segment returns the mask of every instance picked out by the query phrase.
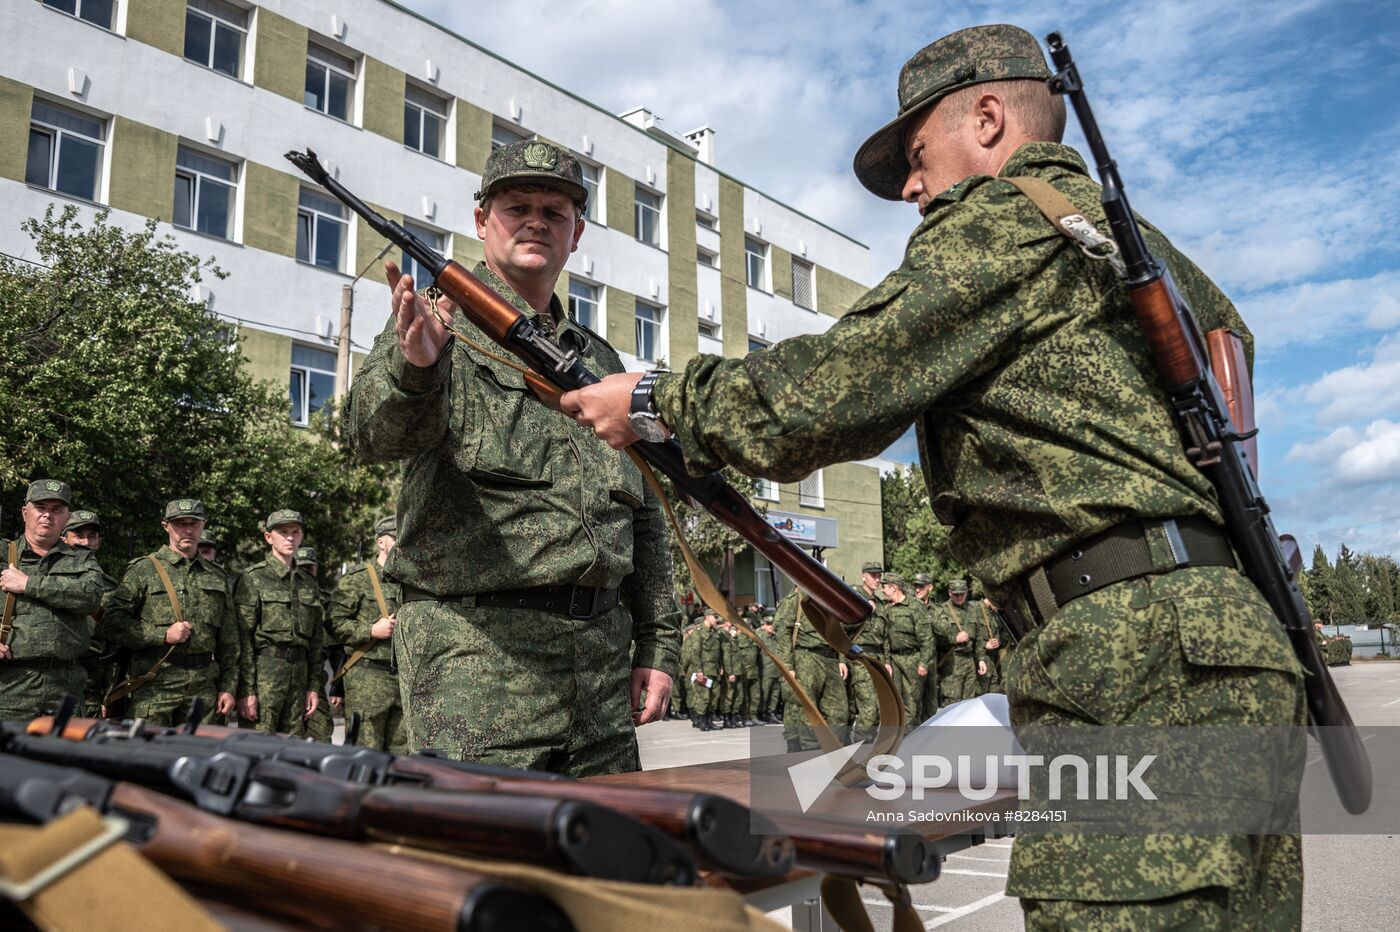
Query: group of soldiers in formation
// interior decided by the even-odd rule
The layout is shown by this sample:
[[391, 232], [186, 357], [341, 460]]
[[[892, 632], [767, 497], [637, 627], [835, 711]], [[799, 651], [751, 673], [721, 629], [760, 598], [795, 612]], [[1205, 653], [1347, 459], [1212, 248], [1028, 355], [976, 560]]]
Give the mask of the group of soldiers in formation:
[[64, 695], [82, 696], [84, 715], [132, 717], [167, 726], [184, 722], [193, 699], [201, 698], [213, 721], [222, 722], [236, 712], [244, 726], [329, 741], [334, 730], [330, 709], [343, 705], [347, 719], [359, 712], [358, 744], [399, 752], [407, 747], [391, 645], [400, 588], [379, 572], [397, 537], [394, 516], [383, 517], [375, 526], [375, 557], [343, 574], [330, 592], [319, 585], [316, 549], [304, 545], [305, 524], [299, 511], [273, 510], [263, 524], [268, 556], [236, 576], [219, 563], [220, 543], [208, 527], [205, 504], [191, 497], [169, 501], [160, 520], [168, 541], [151, 553], [130, 561], [118, 581], [104, 574], [94, 554], [101, 548], [101, 519], [91, 511], [70, 509], [71, 489], [59, 480], [40, 480], [30, 485], [24, 508], [24, 532], [8, 545], [1, 585], [7, 602], [8, 643], [0, 646], [0, 721], [30, 718], [54, 707]]
[[[851, 641], [884, 664], [899, 690], [910, 724], [925, 721], [943, 705], [1002, 689], [1002, 664], [1013, 646], [1003, 616], [989, 600], [970, 601], [966, 580], [956, 579], [948, 584], [946, 600], [934, 601], [934, 581], [922, 572], [908, 580], [871, 562], [862, 568], [861, 591], [876, 609], [864, 625], [852, 634]], [[759, 645], [708, 609], [698, 621], [685, 628], [672, 717], [687, 717], [698, 730], [782, 723], [789, 750], [817, 748], [817, 740], [789, 687]], [[791, 671], [830, 725], [857, 741], [873, 737], [880, 722], [876, 688], [864, 667], [846, 665], [802, 614], [797, 591], [792, 592], [775, 607], [752, 605], [744, 609], [752, 629]]]

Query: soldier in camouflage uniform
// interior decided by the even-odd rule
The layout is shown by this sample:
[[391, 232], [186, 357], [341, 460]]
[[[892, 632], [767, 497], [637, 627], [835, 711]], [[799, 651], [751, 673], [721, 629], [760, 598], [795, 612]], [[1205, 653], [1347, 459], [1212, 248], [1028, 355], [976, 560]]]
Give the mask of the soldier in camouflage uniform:
[[741, 631], [735, 629], [735, 656], [738, 693], [735, 703], [735, 719], [737, 727], [751, 727], [758, 724], [758, 708], [761, 700], [760, 685], [760, 660], [762, 656], [758, 643]]
[[979, 694], [1004, 692], [1004, 679], [1003, 666], [1012, 649], [1004, 617], [991, 599], [985, 597], [975, 605], [983, 622], [978, 636], [984, 638], [983, 645], [987, 672], [984, 677], [979, 677]]
[[[876, 736], [880, 720], [880, 713], [875, 681], [863, 664], [850, 664], [847, 678], [852, 740], [869, 741]], [[889, 624], [885, 609], [887, 605], [885, 592], [882, 587], [882, 575], [875, 576], [879, 598], [876, 608], [860, 627], [850, 635], [851, 642], [890, 671], [888, 628]], [[863, 579], [872, 574], [862, 573]]]
[[885, 574], [882, 581], [886, 602], [882, 610], [887, 624], [887, 638], [892, 676], [904, 703], [907, 722], [913, 727], [924, 721], [920, 716], [925, 681], [931, 676], [936, 677], [936, 658], [934, 633], [924, 607], [906, 593], [907, 582], [897, 574]]
[[[1126, 295], [1109, 264], [1088, 259], [1007, 177], [1032, 176], [1052, 185], [1101, 231], [1108, 230], [1098, 188], [1079, 154], [1059, 143], [1065, 122], [1064, 102], [1043, 92], [1049, 72], [1035, 38], [1014, 26], [992, 25], [956, 32], [919, 51], [900, 72], [900, 114], [860, 148], [856, 176], [880, 197], [916, 202], [921, 216], [902, 264], [824, 333], [799, 336], [739, 359], [699, 355], [651, 385], [651, 404], [679, 441], [693, 474], [732, 465], [747, 474], [790, 483], [827, 464], [875, 456], [915, 423], [926, 484], [936, 517], [951, 528], [951, 551], [1007, 611], [1041, 624], [1019, 643], [1006, 675], [1014, 725], [1295, 725], [1304, 722], [1301, 668], [1257, 588], [1213, 552], [1227, 545], [1215, 491], [1185, 453], [1160, 380]], [[1301, 862], [1298, 836], [1185, 835], [1113, 836], [1029, 833], [1014, 845], [1006, 892], [1021, 897], [1030, 928], [1296, 927], [1301, 921]], [[1153, 227], [1143, 235], [1207, 330], [1227, 327], [1251, 339], [1229, 300]], [[563, 408], [617, 447], [630, 442], [636, 376], [617, 376], [563, 398]], [[1141, 543], [1132, 573], [1089, 592], [1056, 589], [1054, 612], [1031, 611], [1032, 579], [1043, 594], [1052, 567], [1073, 581], [1074, 553], [1111, 553], [1115, 536]], [[1169, 521], [1187, 522], [1202, 545], [1174, 560]]]
[[734, 709], [738, 695], [737, 656], [736, 630], [728, 621], [724, 620], [715, 628], [723, 635], [720, 639], [721, 649], [721, 669], [716, 688], [717, 692], [716, 701], [721, 714], [714, 727], [725, 728], [736, 727], [734, 719]]
[[[87, 676], [80, 715], [90, 718], [101, 717], [105, 697], [117, 680], [117, 653], [107, 641], [102, 624], [103, 608], [93, 614], [95, 629], [87, 651], [79, 661]], [[95, 553], [101, 549], [102, 528], [98, 514], [88, 510], [73, 510], [61, 538], [70, 547], [84, 547]], [[103, 573], [103, 579], [109, 590], [117, 584]]]
[[331, 743], [334, 732], [334, 723], [327, 685], [328, 679], [325, 657], [331, 653], [333, 648], [333, 638], [329, 621], [330, 607], [330, 596], [325, 587], [321, 586], [319, 578], [319, 560], [316, 549], [310, 546], [299, 546], [296, 551], [295, 558], [297, 567], [304, 570], [316, 581], [318, 600], [321, 606], [323, 658], [315, 682], [318, 697], [315, 710], [307, 717], [305, 727], [307, 736], [317, 741]]
[[[207, 525], [201, 532], [197, 550], [200, 557], [210, 563], [222, 567], [222, 562], [218, 559], [220, 555], [220, 543], [217, 534]], [[230, 576], [230, 584], [232, 584], [232, 577]]]
[[[489, 355], [454, 337], [391, 262], [387, 264], [395, 312], [349, 392], [349, 434], [356, 451], [372, 460], [403, 460], [399, 540], [384, 569], [404, 586], [394, 639], [410, 750], [436, 747], [454, 757], [584, 775], [638, 769], [635, 726], [659, 719], [667, 706], [681, 642], [664, 518], [633, 462], [584, 429], [538, 403], [516, 369], [498, 360], [510, 352], [494, 347]], [[486, 256], [474, 273], [595, 372], [622, 372], [622, 360], [603, 338], [571, 321], [555, 293], [559, 275], [583, 232], [587, 193], [577, 159], [547, 142], [529, 141], [498, 148], [487, 160], [475, 218]], [[458, 314], [454, 325], [481, 346], [491, 340]]]
[[[197, 554], [197, 544], [206, 519], [204, 504], [194, 499], [176, 499], [166, 504], [162, 525], [168, 541], [149, 556], [131, 560], [107, 603], [103, 627], [112, 643], [132, 650], [128, 672], [140, 676], [160, 664], [154, 680], [129, 695], [128, 715], [167, 727], [183, 723], [190, 700], [202, 697], [207, 711], [222, 717], [233, 711], [238, 678], [241, 641], [225, 572]], [[183, 620], [177, 620], [167, 589], [153, 561], [159, 561], [170, 580]]]
[[318, 688], [323, 678], [323, 630], [321, 597], [314, 577], [295, 564], [295, 553], [305, 534], [301, 513], [284, 508], [271, 513], [265, 523], [264, 537], [270, 549], [268, 557], [248, 569], [236, 582], [234, 598], [242, 641], [239, 684], [239, 718], [252, 722], [258, 731], [305, 736], [306, 722], [319, 704]]
[[[849, 668], [806, 619], [798, 619], [798, 591], [794, 590], [778, 604], [774, 620], [775, 634], [796, 678], [837, 735], [843, 735], [850, 724], [850, 710], [845, 684]], [[815, 735], [807, 721], [800, 703], [785, 684], [784, 689], [784, 734], [790, 750], [813, 749], [819, 746]]]
[[[780, 724], [782, 720], [778, 714], [778, 710], [781, 696], [782, 677], [772, 660], [765, 654], [760, 654], [761, 670], [759, 682], [760, 690], [760, 699], [758, 711], [758, 722], [765, 724]], [[782, 656], [781, 643], [776, 634], [774, 624], [776, 609], [771, 606], [764, 608], [762, 619], [758, 632], [766, 647], [775, 654]]]
[[57, 705], [64, 695], [82, 695], [85, 673], [78, 661], [84, 656], [95, 627], [91, 615], [98, 610], [108, 584], [91, 550], [70, 547], [59, 539], [69, 517], [70, 491], [66, 483], [51, 478], [30, 483], [22, 510], [24, 531], [14, 542], [15, 560], [9, 560], [9, 542], [0, 542], [0, 600], [13, 604], [12, 629], [7, 639], [0, 639], [0, 721], [29, 719]]
[[703, 731], [712, 730], [717, 725], [718, 706], [723, 658], [723, 631], [718, 624], [718, 615], [706, 609], [700, 629], [691, 638], [696, 641], [695, 653], [697, 681], [693, 683], [691, 706], [697, 716], [698, 726]]
[[939, 648], [938, 686], [941, 706], [978, 696], [977, 677], [986, 673], [983, 639], [977, 636], [981, 628], [980, 616], [968, 601], [968, 584], [959, 578], [948, 585], [948, 600], [934, 607], [934, 628]]
[[878, 562], [868, 562], [862, 566], [861, 575], [861, 584], [858, 591], [869, 600], [873, 602], [878, 606], [886, 600], [882, 585], [883, 565]]
[[[399, 584], [384, 577], [382, 571], [397, 538], [396, 518], [390, 514], [375, 525], [376, 554], [371, 564], [355, 565], [339, 579], [332, 601], [330, 626], [334, 639], [352, 648], [353, 655], [365, 650], [364, 655], [344, 674], [346, 719], [357, 712], [362, 716], [358, 745], [402, 754], [408, 747], [391, 641], [400, 601]], [[388, 613], [381, 611], [374, 584], [376, 579]]]

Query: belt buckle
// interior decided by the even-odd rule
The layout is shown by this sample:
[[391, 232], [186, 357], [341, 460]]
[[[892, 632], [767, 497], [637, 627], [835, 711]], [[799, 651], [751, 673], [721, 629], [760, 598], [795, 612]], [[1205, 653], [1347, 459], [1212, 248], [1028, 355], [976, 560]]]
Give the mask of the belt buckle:
[[[587, 587], [574, 585], [571, 590], [569, 605], [569, 617], [574, 619], [585, 620], [595, 617], [598, 613], [598, 606], [601, 599], [602, 588], [596, 587]], [[586, 609], [581, 610], [579, 606], [581, 592], [589, 592], [588, 605]]]

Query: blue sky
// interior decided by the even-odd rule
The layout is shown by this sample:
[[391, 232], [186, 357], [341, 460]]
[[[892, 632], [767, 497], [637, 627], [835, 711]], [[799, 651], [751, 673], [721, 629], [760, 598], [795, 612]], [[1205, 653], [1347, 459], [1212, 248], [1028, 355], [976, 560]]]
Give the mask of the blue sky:
[[[839, 0], [752, 3], [711, 0], [515, 0], [484, 15], [483, 5], [443, 0], [399, 0], [447, 27], [615, 113], [646, 105], [677, 133], [707, 124], [716, 129], [719, 167], [870, 245], [872, 281], [897, 265], [916, 217], [912, 206], [886, 204], [863, 191], [849, 170], [858, 143], [894, 114], [897, 70], [913, 52], [947, 32], [978, 23], [1013, 22], [1038, 35], [1061, 30], [1080, 64], [1098, 117], [1136, 208], [1159, 226], [1233, 298], [1256, 337], [1262, 481], [1280, 528], [1334, 552], [1339, 545], [1400, 556], [1400, 29], [1400, 0], [1281, 0], [1270, 2], [913, 3]], [[888, 452], [891, 459], [915, 459], [911, 437]], [[1080, 147], [1078, 129], [1066, 141]]]

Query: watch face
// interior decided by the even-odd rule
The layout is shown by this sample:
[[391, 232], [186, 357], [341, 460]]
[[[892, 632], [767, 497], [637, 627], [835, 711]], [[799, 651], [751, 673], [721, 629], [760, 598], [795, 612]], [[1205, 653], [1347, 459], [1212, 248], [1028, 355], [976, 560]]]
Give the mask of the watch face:
[[629, 414], [629, 424], [641, 440], [648, 442], [660, 442], [666, 438], [666, 431], [657, 418], [648, 414]]

